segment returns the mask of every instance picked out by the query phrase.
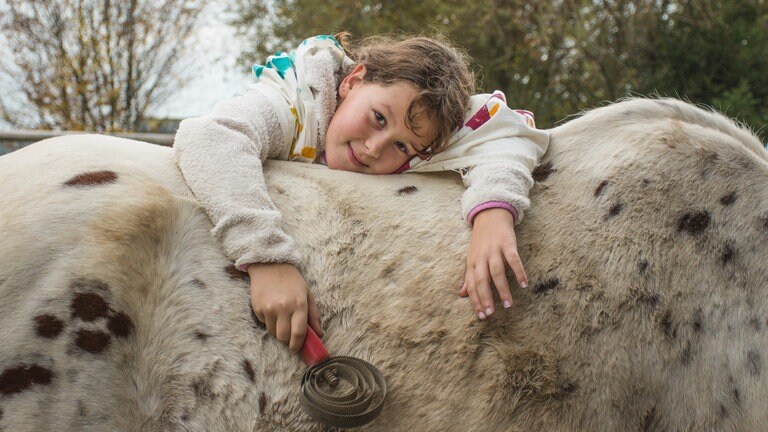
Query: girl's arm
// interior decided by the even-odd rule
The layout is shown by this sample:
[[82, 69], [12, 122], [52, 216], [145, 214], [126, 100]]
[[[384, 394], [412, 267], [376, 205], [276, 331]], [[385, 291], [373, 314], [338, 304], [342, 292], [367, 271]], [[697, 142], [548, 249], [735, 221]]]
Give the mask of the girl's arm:
[[533, 128], [531, 119], [508, 108], [505, 104], [501, 104], [495, 114], [472, 132], [470, 137], [479, 150], [487, 151], [491, 149], [499, 158], [480, 163], [463, 172], [463, 180], [467, 189], [462, 198], [463, 213], [472, 227], [472, 235], [468, 252], [465, 279], [460, 295], [470, 297], [475, 311], [481, 320], [495, 312], [491, 284], [495, 285], [504, 307], [511, 307], [512, 299], [506, 275], [506, 265], [510, 266], [515, 274], [519, 286], [526, 287], [528, 282], [523, 265], [518, 253], [514, 226], [521, 221], [530, 205], [529, 191], [533, 184], [532, 171], [546, 151], [549, 143], [548, 133]]
[[509, 308], [512, 304], [512, 296], [506, 276], [506, 265], [512, 268], [519, 286], [527, 288], [528, 279], [518, 252], [514, 227], [522, 218], [529, 205], [528, 192], [533, 183], [530, 173], [520, 164], [512, 162], [480, 165], [472, 169], [464, 178], [467, 189], [462, 198], [462, 202], [468, 222], [472, 225], [472, 234], [467, 255], [467, 265], [464, 284], [460, 292], [460, 296], [469, 296], [476, 314], [483, 320], [495, 312], [491, 283], [495, 286], [504, 308]]
[[183, 121], [175, 138], [174, 149], [177, 162], [186, 182], [214, 225], [212, 231], [219, 241], [225, 253], [239, 269], [250, 273], [251, 305], [258, 319], [265, 323], [268, 331], [295, 351], [299, 350], [303, 342], [308, 320], [317, 333], [322, 335], [317, 307], [310, 291], [296, 266], [301, 258], [293, 241], [280, 227], [281, 215], [269, 196], [264, 178], [262, 163], [268, 158], [280, 158], [287, 147], [286, 136], [293, 136], [283, 120], [286, 107], [281, 100], [274, 100], [257, 89], [251, 89], [248, 93], [218, 104], [210, 114]]
[[181, 124], [175, 138], [174, 147], [177, 163], [189, 187], [215, 226], [212, 231], [218, 239], [228, 257], [234, 260], [238, 269], [245, 270], [248, 264], [259, 262], [276, 262], [297, 264], [300, 258], [292, 240], [280, 227], [280, 213], [269, 196], [264, 178], [262, 164], [267, 158], [276, 157], [284, 146], [285, 139], [277, 113], [270, 100], [259, 90], [253, 89], [244, 95], [219, 103], [210, 114], [185, 120]]

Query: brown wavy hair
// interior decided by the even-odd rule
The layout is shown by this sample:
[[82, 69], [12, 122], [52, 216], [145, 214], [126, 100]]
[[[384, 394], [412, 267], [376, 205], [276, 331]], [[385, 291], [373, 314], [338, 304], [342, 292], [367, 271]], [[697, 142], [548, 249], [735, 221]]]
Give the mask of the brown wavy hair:
[[411, 83], [418, 89], [418, 93], [409, 106], [405, 119], [407, 127], [418, 135], [415, 129], [417, 120], [423, 116], [430, 120], [435, 129], [435, 139], [429, 147], [420, 151], [424, 154], [436, 153], [443, 149], [449, 137], [461, 124], [465, 114], [469, 109], [469, 98], [475, 91], [475, 77], [469, 66], [469, 58], [466, 53], [441, 36], [377, 36], [365, 38], [356, 46], [350, 48], [349, 33], [343, 32], [335, 35], [336, 39], [341, 43], [350, 58], [366, 67], [365, 81], [386, 86], [401, 82]]

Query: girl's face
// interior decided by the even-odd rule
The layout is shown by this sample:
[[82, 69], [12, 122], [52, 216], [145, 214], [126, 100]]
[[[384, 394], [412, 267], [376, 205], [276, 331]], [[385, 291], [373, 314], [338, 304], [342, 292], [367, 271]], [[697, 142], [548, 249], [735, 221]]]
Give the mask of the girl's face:
[[420, 151], [427, 148], [434, 137], [434, 131], [427, 121], [418, 122], [415, 128], [421, 136], [417, 135], [406, 126], [405, 119], [409, 105], [417, 93], [416, 87], [404, 82], [386, 86], [364, 82], [363, 78], [367, 69], [362, 65], [358, 65], [342, 82], [339, 89], [339, 105], [331, 120], [326, 134], [325, 151], [326, 164], [329, 168], [370, 174], [390, 174], [395, 172]]

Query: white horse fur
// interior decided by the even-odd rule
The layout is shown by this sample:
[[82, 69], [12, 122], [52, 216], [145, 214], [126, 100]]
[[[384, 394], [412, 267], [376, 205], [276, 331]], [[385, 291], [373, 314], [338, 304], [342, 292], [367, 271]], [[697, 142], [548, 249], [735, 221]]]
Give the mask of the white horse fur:
[[[298, 163], [269, 162], [266, 169], [272, 196], [284, 215], [284, 229], [295, 238], [304, 256], [302, 272], [317, 297], [331, 355], [359, 356], [377, 366], [387, 379], [389, 394], [382, 414], [363, 431], [755, 431], [768, 426], [768, 381], [761, 375], [768, 372], [768, 166], [765, 150], [753, 135], [725, 117], [676, 100], [633, 99], [598, 108], [553, 130], [551, 147], [536, 172], [530, 212], [517, 228], [519, 247], [531, 284], [528, 290], [513, 286], [514, 307], [480, 322], [466, 300], [459, 297], [470, 230], [460, 215], [461, 180], [455, 175], [366, 176]], [[172, 160], [171, 149], [122, 139], [87, 135], [49, 139], [0, 158], [0, 431], [147, 431], [328, 431], [305, 415], [299, 405], [299, 380], [306, 366], [256, 323], [250, 309], [246, 280], [222, 254], [210, 232], [211, 225], [190, 194]]]

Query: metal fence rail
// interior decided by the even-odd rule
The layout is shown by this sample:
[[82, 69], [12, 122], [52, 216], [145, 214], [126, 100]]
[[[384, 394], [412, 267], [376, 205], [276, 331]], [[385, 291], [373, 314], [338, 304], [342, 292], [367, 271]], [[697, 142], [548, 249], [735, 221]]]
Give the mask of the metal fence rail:
[[[52, 131], [30, 130], [15, 130], [11, 131], [0, 131], [0, 155], [22, 148], [28, 145], [41, 140], [64, 135], [72, 135], [92, 133], [95, 132]], [[174, 134], [160, 133], [109, 133], [108, 135], [131, 139], [167, 146], [172, 146]]]

